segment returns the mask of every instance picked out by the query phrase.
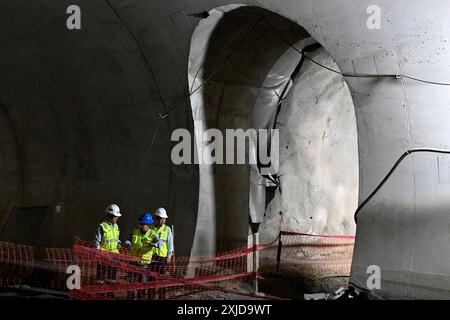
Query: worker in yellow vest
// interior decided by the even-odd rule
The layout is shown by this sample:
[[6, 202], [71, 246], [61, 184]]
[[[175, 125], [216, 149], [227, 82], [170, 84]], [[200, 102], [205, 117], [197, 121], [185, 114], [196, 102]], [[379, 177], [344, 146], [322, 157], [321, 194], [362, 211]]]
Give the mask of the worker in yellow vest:
[[[154, 213], [155, 221], [151, 228], [158, 236], [161, 240], [162, 244], [158, 247], [154, 249], [154, 252], [151, 266], [150, 268], [151, 270], [160, 274], [166, 274], [167, 266], [171, 261], [173, 254], [173, 237], [171, 228], [165, 224], [168, 217], [166, 210], [163, 208], [158, 208]], [[151, 297], [154, 298], [159, 296], [159, 299], [165, 299], [166, 294], [166, 290], [162, 288], [151, 290]]]
[[[117, 222], [122, 215], [119, 207], [115, 204], [111, 204], [105, 209], [106, 218], [103, 222], [99, 224], [95, 235], [96, 241], [96, 249], [112, 253], [118, 253], [121, 245], [120, 238], [120, 231]], [[98, 263], [96, 276], [98, 284], [103, 284], [105, 280], [111, 283], [115, 283], [117, 276], [117, 269], [113, 267], [104, 264]]]
[[[154, 249], [162, 245], [161, 241], [154, 231], [151, 230], [151, 226], [154, 222], [151, 213], [146, 213], [139, 218], [139, 228], [134, 230], [125, 243], [125, 246], [130, 249], [131, 256], [132, 255], [140, 258], [140, 260], [134, 263], [142, 269], [149, 269], [151, 264]], [[147, 275], [138, 275], [135, 273], [129, 272], [127, 277], [130, 284], [137, 281], [142, 282], [149, 282], [152, 278]], [[127, 299], [132, 300], [135, 296], [134, 292], [131, 291], [127, 293]], [[142, 298], [146, 291], [144, 290], [138, 290], [138, 299]]]
[[140, 259], [137, 264], [143, 268], [147, 268], [151, 263], [154, 249], [159, 247], [163, 244], [157, 234], [153, 231], [151, 227], [154, 222], [151, 213], [146, 213], [140, 217], [139, 222], [139, 228], [134, 230], [132, 234], [128, 238], [125, 244], [130, 249], [131, 255], [141, 258]]
[[159, 208], [154, 212], [155, 219], [154, 224], [151, 228], [158, 236], [162, 240], [162, 245], [154, 249], [153, 264], [153, 270], [159, 273], [164, 274], [167, 266], [171, 261], [173, 254], [173, 237], [172, 232], [170, 227], [165, 224], [168, 217], [166, 210], [163, 208]]

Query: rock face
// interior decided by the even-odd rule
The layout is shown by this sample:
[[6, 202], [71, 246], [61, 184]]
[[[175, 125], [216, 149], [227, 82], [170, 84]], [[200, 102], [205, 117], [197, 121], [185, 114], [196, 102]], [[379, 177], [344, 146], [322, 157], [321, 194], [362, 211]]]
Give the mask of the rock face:
[[[269, 242], [277, 237], [280, 226], [283, 231], [290, 231], [320, 235], [354, 235], [356, 227], [353, 216], [357, 206], [358, 196], [358, 147], [355, 110], [349, 90], [341, 76], [324, 69], [309, 61], [305, 61], [286, 99], [283, 103], [277, 121], [277, 127], [280, 131], [280, 185], [267, 208], [261, 230], [261, 242]], [[354, 240], [329, 239], [295, 236], [282, 236], [283, 245], [278, 276], [286, 279], [299, 292], [316, 292], [327, 291], [345, 284], [350, 273]], [[275, 259], [277, 253], [276, 245], [261, 252], [260, 266], [262, 272], [272, 274], [276, 268]], [[323, 48], [307, 55], [316, 61], [337, 71], [337, 65]]]
[[[354, 235], [356, 226], [353, 217], [358, 201], [358, 146], [355, 109], [347, 85], [341, 76], [324, 69], [309, 61], [305, 61], [286, 99], [283, 103], [277, 121], [277, 127], [280, 131], [280, 185], [267, 209], [260, 237], [266, 241], [274, 238], [279, 228], [280, 211], [283, 219], [282, 230], [314, 234]], [[314, 60], [338, 71], [337, 66], [323, 48], [309, 55]]]

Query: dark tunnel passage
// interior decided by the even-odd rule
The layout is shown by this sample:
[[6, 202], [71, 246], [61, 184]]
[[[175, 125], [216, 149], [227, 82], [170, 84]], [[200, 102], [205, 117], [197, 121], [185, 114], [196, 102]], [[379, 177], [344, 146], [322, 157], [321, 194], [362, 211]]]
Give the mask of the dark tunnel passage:
[[[24, 244], [58, 247], [71, 247], [75, 236], [92, 242], [96, 227], [104, 219], [106, 206], [111, 203], [119, 204], [124, 215], [119, 222], [123, 238], [136, 227], [138, 216], [159, 207], [166, 207], [170, 216], [169, 223], [178, 226], [176, 247], [179, 255], [189, 255], [194, 235], [197, 210], [197, 169], [194, 165], [174, 168], [170, 160], [171, 143], [170, 134], [173, 126], [189, 127], [187, 117], [183, 118], [183, 106], [187, 108], [189, 100], [186, 94], [181, 99], [179, 94], [164, 95], [165, 103], [170, 106], [178, 106], [181, 111], [160, 121], [158, 114], [165, 111], [158, 89], [162, 77], [154, 78], [150, 71], [154, 63], [145, 58], [140, 49], [140, 45], [124, 21], [103, 1], [87, 1], [80, 4], [84, 10], [83, 21], [86, 27], [76, 32], [68, 32], [57, 13], [65, 13], [66, 5], [47, 1], [2, 6], [2, 49], [0, 53], [0, 204], [1, 240]], [[21, 236], [21, 231], [37, 230], [37, 236]], [[45, 19], [30, 19], [43, 10]], [[158, 131], [153, 143], [156, 127]], [[177, 188], [185, 190], [177, 193]]]

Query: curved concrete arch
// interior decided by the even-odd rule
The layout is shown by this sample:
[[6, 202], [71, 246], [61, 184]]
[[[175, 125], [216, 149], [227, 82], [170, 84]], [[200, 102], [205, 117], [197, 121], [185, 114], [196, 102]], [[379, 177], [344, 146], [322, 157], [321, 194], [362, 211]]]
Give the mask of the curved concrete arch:
[[[261, 48], [253, 49], [263, 42], [267, 45], [269, 40], [260, 40], [255, 38], [264, 37], [259, 28], [264, 26], [257, 14], [267, 14], [271, 11], [241, 5], [230, 5], [211, 10], [208, 18], [200, 22], [192, 37], [189, 72], [189, 84], [194, 94], [190, 97], [194, 121], [196, 126], [196, 138], [197, 150], [204, 150], [199, 144], [205, 144], [200, 137], [208, 128], [217, 128], [224, 133], [225, 129], [240, 128], [246, 130], [252, 127], [252, 114], [265, 78], [271, 67], [287, 49], [286, 44], [279, 39], [271, 53], [255, 58]], [[211, 255], [217, 252], [247, 245], [249, 201], [250, 193], [249, 184], [251, 174], [247, 166], [200, 165], [199, 209], [193, 255]], [[297, 37], [307, 37], [306, 32], [297, 31]], [[231, 184], [235, 187], [229, 188], [225, 186]], [[240, 176], [247, 176], [242, 181]], [[272, 40], [277, 40], [272, 34]], [[240, 73], [234, 70], [240, 69]], [[247, 65], [252, 64], [253, 68]]]
[[[202, 137], [208, 129], [217, 128], [225, 137], [225, 129], [274, 129], [283, 99], [287, 97], [292, 84], [304, 61], [301, 56], [289, 43], [293, 43], [300, 51], [317, 43], [303, 28], [273, 12], [259, 7], [238, 5], [230, 5], [211, 10], [207, 18], [200, 22], [192, 37], [189, 64], [189, 86], [192, 93], [191, 100], [192, 111], [196, 133], [196, 147], [200, 154], [211, 141], [204, 141]], [[250, 245], [247, 222], [263, 224], [267, 205], [266, 194], [269, 181], [257, 165], [221, 165], [199, 164], [199, 210], [192, 255], [211, 255], [217, 252]], [[329, 159], [323, 169], [338, 173], [346, 162], [350, 163], [346, 177], [356, 177], [344, 189], [341, 185], [340, 199], [335, 198], [325, 210], [318, 200], [310, 202], [312, 211], [318, 211], [322, 214], [298, 212], [292, 204], [287, 214], [298, 220], [302, 216], [309, 216], [303, 221], [304, 226], [283, 226], [284, 230], [307, 231], [306, 226], [317, 219], [325, 220], [310, 232], [325, 233], [334, 230], [338, 233], [355, 231], [350, 227], [342, 229], [324, 221], [333, 221], [332, 215], [342, 215], [347, 225], [352, 224], [353, 214], [356, 208], [358, 167], [355, 120], [350, 120], [341, 130], [344, 137], [354, 144], [345, 155], [349, 157], [343, 162], [336, 156], [333, 164]], [[321, 130], [324, 137], [328, 131], [321, 123], [330, 123], [330, 117], [338, 118], [349, 108], [354, 118], [354, 109], [349, 97], [346, 103], [329, 114], [327, 119], [321, 119], [325, 115], [318, 112], [314, 124], [300, 134], [312, 137], [317, 134], [314, 130]], [[293, 171], [287, 174], [302, 176], [306, 181], [297, 180], [300, 184], [314, 184], [314, 190], [325, 188], [322, 180]], [[297, 151], [316, 159], [311, 153], [324, 146], [315, 146], [315, 139], [313, 144]], [[269, 235], [276, 237], [277, 222], [270, 228], [265, 220], [265, 240]], [[295, 203], [308, 199], [296, 196], [289, 199]], [[347, 142], [340, 142], [334, 137], [332, 145], [344, 146]], [[274, 26], [283, 31], [286, 38], [281, 38]], [[295, 184], [286, 183], [285, 188], [298, 188]], [[311, 78], [311, 84], [320, 80]], [[223, 151], [224, 159], [229, 149]], [[290, 108], [282, 105], [281, 110]], [[341, 172], [341, 180], [345, 179]], [[322, 167], [323, 163], [316, 166]]]

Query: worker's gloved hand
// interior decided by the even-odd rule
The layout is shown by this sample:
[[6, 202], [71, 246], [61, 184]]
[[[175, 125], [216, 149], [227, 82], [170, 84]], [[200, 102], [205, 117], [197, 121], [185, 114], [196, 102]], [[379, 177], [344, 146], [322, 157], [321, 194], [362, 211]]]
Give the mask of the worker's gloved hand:
[[122, 246], [120, 243], [118, 243], [117, 248], [119, 250], [121, 250]]
[[170, 264], [172, 259], [171, 255], [170, 257], [169, 255], [167, 258], [167, 264]]
[[152, 241], [149, 241], [145, 239], [143, 239], [142, 242], [143, 243], [143, 247], [148, 247], [153, 248], [151, 247], [156, 247], [156, 244], [151, 242]]

